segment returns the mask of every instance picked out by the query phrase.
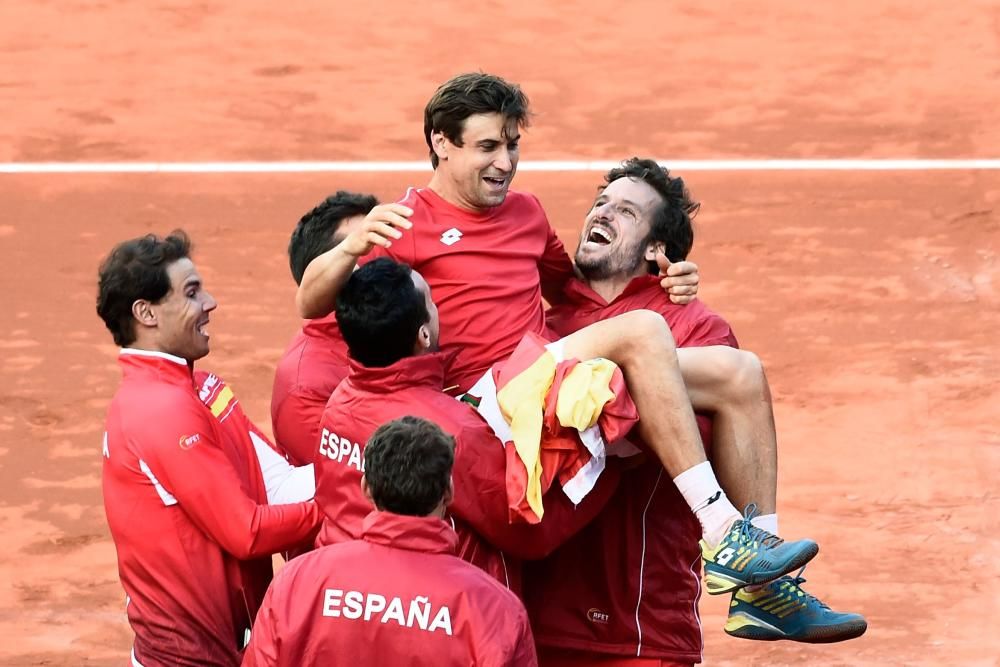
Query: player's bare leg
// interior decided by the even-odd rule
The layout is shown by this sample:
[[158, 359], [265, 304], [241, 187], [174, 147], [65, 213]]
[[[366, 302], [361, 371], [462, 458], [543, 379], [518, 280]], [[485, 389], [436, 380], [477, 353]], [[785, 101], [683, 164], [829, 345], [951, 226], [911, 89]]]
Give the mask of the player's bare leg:
[[563, 339], [565, 356], [582, 359], [607, 358], [619, 365], [625, 375], [630, 393], [641, 415], [640, 428], [666, 470], [674, 477], [708, 459], [700, 443], [700, 436], [678, 363], [674, 340], [662, 317], [648, 311], [636, 311], [596, 323]]
[[[712, 461], [720, 482], [737, 505], [756, 503], [762, 515], [752, 518], [752, 524], [773, 533], [779, 532], [776, 512], [777, 465], [777, 447], [770, 390], [760, 359], [752, 353], [725, 347], [685, 348], [677, 350], [681, 370], [693, 404], [697, 410], [713, 413], [713, 441]], [[746, 639], [772, 641], [777, 639], [811, 643], [844, 641], [865, 634], [867, 622], [860, 614], [835, 611], [802, 589], [801, 571], [797, 576], [784, 576], [771, 582], [734, 591], [725, 630], [730, 635]], [[782, 613], [772, 612], [780, 607]]]
[[563, 339], [563, 351], [566, 356], [584, 359], [604, 357], [621, 366], [640, 415], [640, 433], [664, 466], [702, 526], [706, 581], [709, 593], [717, 594], [772, 580], [805, 564], [819, 551], [817, 545], [809, 540], [786, 544], [774, 535], [751, 525], [750, 516], [742, 517], [726, 496], [706, 458], [680, 367], [673, 338], [662, 316], [654, 312], [639, 310], [596, 323]]
[[[723, 346], [677, 349], [679, 364], [689, 397], [695, 410], [713, 414], [713, 437], [712, 464], [720, 483], [736, 507], [755, 504], [761, 515], [772, 516], [776, 511], [777, 473], [777, 441], [770, 390], [763, 367], [758, 357], [753, 353]], [[772, 532], [778, 532], [775, 524], [761, 526]]]

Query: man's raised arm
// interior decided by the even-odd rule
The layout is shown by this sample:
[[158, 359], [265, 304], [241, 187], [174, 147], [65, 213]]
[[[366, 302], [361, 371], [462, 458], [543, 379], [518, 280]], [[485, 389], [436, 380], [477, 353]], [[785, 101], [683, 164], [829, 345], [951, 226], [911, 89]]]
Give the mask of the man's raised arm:
[[312, 319], [326, 316], [334, 310], [337, 296], [354, 269], [359, 258], [368, 254], [377, 247], [388, 249], [394, 241], [402, 237], [402, 230], [409, 230], [412, 226], [408, 219], [413, 210], [400, 204], [391, 203], [377, 206], [367, 215], [361, 226], [335, 247], [312, 260], [306, 268], [296, 294], [296, 304], [302, 318]]

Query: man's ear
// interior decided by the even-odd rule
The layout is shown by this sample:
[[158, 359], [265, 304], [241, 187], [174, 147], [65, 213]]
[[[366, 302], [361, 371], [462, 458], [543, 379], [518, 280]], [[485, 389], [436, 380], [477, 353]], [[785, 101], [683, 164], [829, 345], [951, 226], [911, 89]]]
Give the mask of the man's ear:
[[424, 324], [418, 329], [418, 342], [422, 349], [426, 350], [431, 347], [431, 337], [428, 325]]
[[132, 314], [139, 324], [149, 327], [154, 327], [158, 324], [158, 320], [156, 314], [153, 310], [153, 305], [150, 301], [143, 299], [139, 299], [132, 303]]
[[665, 243], [661, 241], [653, 241], [647, 244], [644, 256], [644, 261], [656, 261], [656, 256], [658, 252], [665, 254]]
[[431, 144], [433, 149], [439, 160], [448, 160], [448, 151], [450, 143], [444, 133], [439, 131], [432, 131], [431, 136]]
[[454, 487], [453, 478], [449, 476], [449, 482], [443, 500], [443, 505], [446, 507], [450, 505], [454, 497]]
[[366, 476], [362, 474], [361, 483], [360, 481], [361, 490], [364, 496], [372, 506], [377, 508], [373, 499], [370, 488], [368, 484]]

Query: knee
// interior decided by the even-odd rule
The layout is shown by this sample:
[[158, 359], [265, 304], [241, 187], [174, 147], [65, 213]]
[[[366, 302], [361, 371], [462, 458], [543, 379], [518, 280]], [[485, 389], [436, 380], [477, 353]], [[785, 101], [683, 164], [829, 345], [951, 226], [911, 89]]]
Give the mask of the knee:
[[733, 349], [723, 362], [726, 367], [724, 373], [728, 384], [731, 388], [731, 395], [735, 398], [749, 398], [759, 396], [761, 391], [766, 387], [763, 365], [760, 359], [755, 353], [743, 350]]
[[622, 326], [621, 330], [622, 334], [621, 340], [626, 352], [638, 355], [643, 355], [642, 359], [646, 361], [668, 352], [673, 353], [676, 349], [676, 344], [669, 327], [663, 316], [651, 310], [635, 310], [619, 316]]

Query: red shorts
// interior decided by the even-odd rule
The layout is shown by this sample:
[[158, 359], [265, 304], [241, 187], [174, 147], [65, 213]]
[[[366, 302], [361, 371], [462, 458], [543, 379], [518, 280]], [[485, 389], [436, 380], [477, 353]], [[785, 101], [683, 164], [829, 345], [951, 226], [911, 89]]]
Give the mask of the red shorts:
[[663, 659], [588, 653], [584, 652], [540, 646], [538, 647], [539, 667], [694, 667], [693, 663], [683, 663]]

